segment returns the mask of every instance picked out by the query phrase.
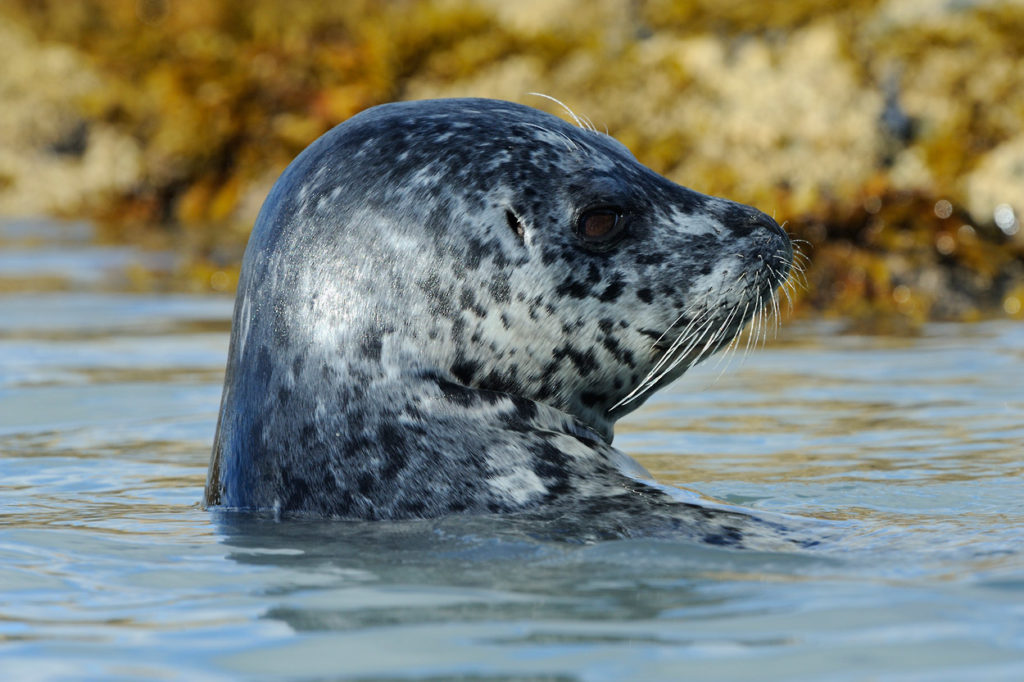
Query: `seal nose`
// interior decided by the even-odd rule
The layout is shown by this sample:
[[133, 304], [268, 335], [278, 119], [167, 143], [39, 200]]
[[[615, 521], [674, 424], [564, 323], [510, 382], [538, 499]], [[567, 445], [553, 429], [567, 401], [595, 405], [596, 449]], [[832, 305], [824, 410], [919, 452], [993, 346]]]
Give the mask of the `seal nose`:
[[791, 240], [785, 230], [771, 217], [758, 209], [741, 204], [731, 202], [729, 206], [720, 214], [720, 220], [736, 239], [752, 240], [758, 250], [766, 254], [773, 253], [790, 263], [793, 257], [793, 250]]
[[793, 245], [788, 233], [771, 217], [757, 209], [752, 209], [754, 214], [751, 219], [755, 227], [765, 230], [769, 234], [776, 238], [780, 243], [776, 250], [784, 253], [787, 260], [791, 261], [793, 257]]
[[771, 217], [765, 213], [755, 208], [748, 207], [748, 214], [746, 221], [749, 230], [763, 229], [774, 235], [785, 238], [789, 242], [788, 235], [782, 227]]
[[789, 237], [775, 220], [763, 212], [750, 206], [734, 202], [722, 200], [722, 204], [715, 213], [723, 226], [731, 232], [735, 237], [740, 238], [748, 236], [764, 231], [775, 236]]

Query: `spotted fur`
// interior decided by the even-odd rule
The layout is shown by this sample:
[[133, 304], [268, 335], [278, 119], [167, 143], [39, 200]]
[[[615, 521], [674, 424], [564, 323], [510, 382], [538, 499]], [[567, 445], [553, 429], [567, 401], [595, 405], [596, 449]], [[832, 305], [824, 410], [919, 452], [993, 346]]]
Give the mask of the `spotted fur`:
[[[750, 528], [773, 526], [738, 512], [714, 511], [679, 501], [643, 476], [635, 462], [611, 446], [614, 422], [695, 363], [729, 342], [768, 300], [789, 271], [793, 253], [787, 236], [771, 218], [754, 209], [677, 186], [638, 163], [627, 149], [610, 137], [524, 106], [499, 101], [464, 99], [389, 104], [364, 111], [312, 143], [282, 174], [263, 206], [246, 251], [236, 304], [226, 380], [205, 498], [206, 505], [342, 518], [389, 519], [489, 512], [584, 516], [619, 511], [615, 528], [667, 528], [718, 544], [749, 544]], [[620, 239], [607, 245], [586, 243], [576, 227], [586, 211], [612, 207], [627, 225]]]

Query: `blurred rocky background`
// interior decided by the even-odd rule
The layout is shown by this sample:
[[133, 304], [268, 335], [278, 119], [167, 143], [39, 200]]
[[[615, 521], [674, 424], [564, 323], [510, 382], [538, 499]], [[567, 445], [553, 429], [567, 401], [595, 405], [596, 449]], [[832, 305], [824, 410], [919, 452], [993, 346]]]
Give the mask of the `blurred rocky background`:
[[0, 215], [84, 217], [100, 226], [99, 238], [174, 249], [183, 254], [173, 288], [232, 290], [247, 235], [266, 192], [282, 168], [315, 137], [362, 109], [387, 101], [448, 96], [484, 96], [513, 100], [563, 115], [555, 104], [528, 93], [540, 92], [555, 96], [630, 147], [641, 162], [683, 185], [758, 206], [786, 225], [811, 261], [797, 295], [796, 312], [843, 316], [864, 328], [908, 329], [932, 319], [970, 320], [994, 316], [1024, 316], [1024, 2], [953, 0], [752, 1], [732, 0], [348, 0], [341, 2], [246, 0], [3, 0], [0, 11]]

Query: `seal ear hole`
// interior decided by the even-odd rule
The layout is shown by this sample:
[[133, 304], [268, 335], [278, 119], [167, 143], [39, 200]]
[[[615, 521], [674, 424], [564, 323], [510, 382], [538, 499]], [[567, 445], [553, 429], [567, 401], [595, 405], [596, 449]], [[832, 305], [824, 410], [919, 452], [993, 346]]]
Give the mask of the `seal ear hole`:
[[508, 226], [521, 242], [525, 243], [525, 230], [520, 220], [513, 211], [506, 209], [505, 215]]

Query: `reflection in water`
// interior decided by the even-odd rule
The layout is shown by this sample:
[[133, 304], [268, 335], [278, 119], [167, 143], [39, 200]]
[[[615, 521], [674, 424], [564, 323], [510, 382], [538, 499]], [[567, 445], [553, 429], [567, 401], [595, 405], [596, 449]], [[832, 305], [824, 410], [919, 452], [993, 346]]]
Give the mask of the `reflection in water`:
[[267, 617], [280, 619], [299, 630], [372, 627], [383, 623], [402, 623], [543, 620], [644, 620], [674, 609], [708, 609], [724, 601], [720, 595], [708, 594], [694, 585], [728, 575], [730, 580], [790, 580], [834, 563], [830, 560], [790, 554], [739, 553], [695, 543], [661, 540], [636, 540], [583, 544], [554, 540], [542, 522], [486, 517], [400, 522], [276, 522], [265, 516], [219, 513], [216, 520], [232, 559], [243, 564], [274, 568], [283, 580], [272, 589], [278, 605], [267, 611]]

